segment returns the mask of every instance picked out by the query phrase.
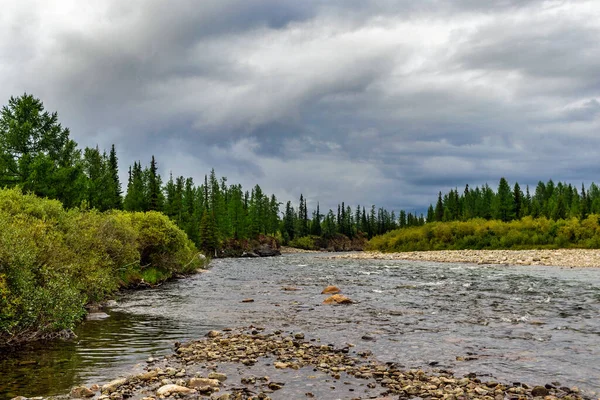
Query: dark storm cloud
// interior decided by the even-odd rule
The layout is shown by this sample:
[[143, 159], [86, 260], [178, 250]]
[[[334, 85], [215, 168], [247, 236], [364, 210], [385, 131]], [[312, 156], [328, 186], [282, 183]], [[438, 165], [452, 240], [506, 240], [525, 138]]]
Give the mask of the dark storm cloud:
[[199, 183], [211, 168], [248, 188], [257, 183], [286, 202], [305, 194], [311, 206], [335, 207], [338, 201], [423, 211], [440, 190], [486, 184], [495, 186], [500, 176], [532, 186], [540, 179], [597, 181], [595, 148], [600, 145], [600, 44], [600, 6], [595, 1], [440, 1], [377, 0], [371, 1], [189, 0], [106, 1], [84, 4], [74, 1], [14, 1], [9, 3], [0, 17], [0, 95], [4, 98], [27, 91], [43, 99], [49, 110], [57, 110], [63, 123], [82, 146], [117, 144], [123, 171], [136, 159], [146, 164], [154, 153], [163, 174], [191, 176]]

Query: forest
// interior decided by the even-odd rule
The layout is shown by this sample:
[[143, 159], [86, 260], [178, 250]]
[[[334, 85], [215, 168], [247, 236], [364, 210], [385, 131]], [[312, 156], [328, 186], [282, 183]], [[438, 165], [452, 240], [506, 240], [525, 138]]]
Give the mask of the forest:
[[[165, 183], [159, 172], [158, 162], [153, 155], [146, 167], [138, 160], [129, 167], [125, 195], [120, 181], [117, 152], [114, 144], [109, 151], [86, 147], [82, 152], [70, 137], [70, 130], [61, 126], [57, 113], [46, 112], [42, 101], [29, 94], [18, 97], [11, 97], [0, 116], [0, 188], [19, 187], [23, 192], [58, 200], [67, 208], [93, 209], [98, 211], [121, 210], [136, 212], [156, 211], [165, 214], [181, 228], [199, 249], [211, 256], [236, 255], [252, 247], [253, 243], [268, 236], [283, 244], [305, 243], [301, 238], [322, 238], [322, 247], [328, 247], [328, 240], [363, 238], [361, 246], [370, 238], [398, 227], [395, 214], [382, 208], [357, 206], [354, 210], [341, 201], [336, 214], [332, 209], [322, 215], [318, 205], [309, 217], [306, 198], [300, 194], [297, 208], [288, 200], [282, 213], [280, 209], [283, 205], [274, 194], [266, 194], [258, 184], [248, 191], [238, 184], [228, 184], [226, 177], [218, 177], [213, 169], [198, 186], [191, 177], [175, 176], [171, 173]], [[408, 214], [409, 225], [424, 224], [424, 217]]]

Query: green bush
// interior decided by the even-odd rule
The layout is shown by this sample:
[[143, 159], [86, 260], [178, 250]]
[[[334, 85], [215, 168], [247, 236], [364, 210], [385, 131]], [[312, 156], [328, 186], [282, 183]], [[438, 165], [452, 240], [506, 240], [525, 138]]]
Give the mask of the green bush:
[[205, 262], [185, 233], [161, 213], [131, 213], [116, 211], [104, 213], [75, 209], [65, 211], [59, 202], [22, 194], [18, 189], [0, 190], [0, 342], [24, 336], [34, 337], [44, 333], [70, 328], [85, 314], [84, 304], [104, 300], [119, 288], [143, 282], [154, 284], [181, 273], [188, 273], [205, 266]]
[[289, 242], [288, 246], [292, 247], [307, 250], [319, 250], [319, 246], [317, 245], [316, 241], [320, 239], [318, 236], [303, 236], [305, 237], [296, 238]]
[[591, 215], [585, 220], [572, 219], [552, 221], [543, 217], [536, 219], [525, 217], [519, 221], [504, 222], [496, 220], [473, 219], [468, 221], [434, 222], [418, 227], [412, 227], [395, 230], [371, 239], [367, 246], [367, 250], [376, 250], [386, 252], [465, 249], [526, 249], [549, 248], [600, 248], [600, 227], [598, 215]]

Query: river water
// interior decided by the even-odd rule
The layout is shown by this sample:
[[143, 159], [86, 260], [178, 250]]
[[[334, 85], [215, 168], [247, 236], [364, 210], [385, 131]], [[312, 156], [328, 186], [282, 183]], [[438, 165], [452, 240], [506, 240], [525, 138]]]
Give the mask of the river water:
[[[451, 370], [459, 377], [469, 373], [503, 382], [552, 383], [578, 387], [591, 396], [600, 391], [600, 270], [552, 267], [451, 264], [405, 261], [333, 259], [327, 254], [291, 254], [275, 258], [214, 260], [208, 272], [164, 284], [158, 288], [122, 294], [106, 319], [86, 322], [77, 329], [78, 340], [31, 346], [13, 353], [0, 355], [0, 398], [64, 394], [74, 385], [99, 383], [140, 370], [148, 357], [170, 354], [174, 342], [203, 337], [209, 330], [253, 325], [305, 333], [307, 337], [342, 346], [351, 343], [362, 351], [370, 351], [382, 362], [395, 362], [407, 368], [441, 368]], [[356, 304], [334, 306], [322, 304], [321, 290], [330, 283], [338, 286]], [[285, 291], [283, 287], [296, 287], [299, 291]], [[243, 303], [249, 297], [255, 302]]]

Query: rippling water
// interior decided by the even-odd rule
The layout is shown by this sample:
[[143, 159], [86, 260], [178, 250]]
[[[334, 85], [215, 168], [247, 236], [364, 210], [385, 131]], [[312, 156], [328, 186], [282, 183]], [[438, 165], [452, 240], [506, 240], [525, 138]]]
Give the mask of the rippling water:
[[[105, 320], [85, 322], [77, 331], [79, 338], [76, 342], [47, 345], [0, 356], [0, 397], [62, 394], [75, 384], [102, 383], [113, 377], [134, 372], [148, 356], [170, 353], [174, 342], [200, 337], [212, 329], [257, 325], [305, 332], [306, 336], [337, 344], [354, 343], [360, 350], [370, 350], [382, 361], [391, 361], [409, 367], [452, 369], [457, 376], [472, 373], [507, 382], [558, 383], [568, 386], [578, 386], [591, 394], [600, 390], [600, 269], [492, 266], [401, 261], [331, 259], [321, 254], [302, 254], [266, 259], [227, 259], [214, 261], [210, 271], [187, 279], [168, 283], [159, 288], [124, 294]], [[324, 306], [321, 291], [328, 284], [334, 284], [357, 303], [347, 306]], [[300, 291], [282, 291], [285, 286], [295, 286]], [[241, 303], [244, 298], [254, 298], [254, 303]]]

